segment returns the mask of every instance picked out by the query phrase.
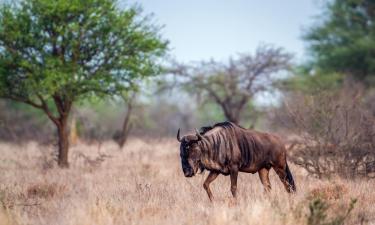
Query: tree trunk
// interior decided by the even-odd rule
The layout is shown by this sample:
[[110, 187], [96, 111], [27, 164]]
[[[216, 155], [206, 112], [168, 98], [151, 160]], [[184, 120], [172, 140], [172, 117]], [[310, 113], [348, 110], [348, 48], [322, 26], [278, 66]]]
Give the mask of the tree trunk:
[[226, 114], [226, 119], [231, 122], [238, 125], [239, 121], [239, 117], [238, 119], [236, 116], [229, 114], [227, 116]]
[[222, 108], [225, 116], [227, 120], [236, 124], [240, 123], [239, 122], [240, 117], [240, 113], [236, 113], [236, 110], [225, 105], [221, 105]]
[[127, 111], [124, 119], [122, 128], [119, 139], [119, 144], [120, 148], [123, 148], [127, 140], [127, 138], [132, 127], [131, 125], [132, 125], [130, 121], [130, 117], [132, 112], [133, 104], [133, 99], [130, 99], [127, 103]]
[[63, 168], [67, 168], [69, 167], [68, 158], [69, 142], [69, 138], [67, 116], [63, 117], [62, 116], [59, 120], [59, 124], [57, 125], [58, 137], [58, 163], [59, 167]]

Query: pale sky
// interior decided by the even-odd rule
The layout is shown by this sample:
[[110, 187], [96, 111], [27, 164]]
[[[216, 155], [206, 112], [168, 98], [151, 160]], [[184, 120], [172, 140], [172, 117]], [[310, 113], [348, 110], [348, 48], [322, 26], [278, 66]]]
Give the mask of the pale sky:
[[313, 17], [319, 14], [321, 11], [322, 0], [131, 0], [130, 3], [139, 3], [143, 6], [145, 14], [153, 13], [157, 24], [166, 25], [162, 31], [163, 36], [170, 41], [171, 55], [180, 61], [187, 62], [202, 60], [208, 60], [212, 58], [219, 60], [225, 60], [230, 56], [234, 56], [238, 53], [247, 52], [253, 52], [258, 45], [262, 43], [283, 47], [290, 52], [295, 54], [295, 60], [301, 61], [305, 55], [305, 45], [301, 39], [303, 28], [307, 27], [313, 23]]

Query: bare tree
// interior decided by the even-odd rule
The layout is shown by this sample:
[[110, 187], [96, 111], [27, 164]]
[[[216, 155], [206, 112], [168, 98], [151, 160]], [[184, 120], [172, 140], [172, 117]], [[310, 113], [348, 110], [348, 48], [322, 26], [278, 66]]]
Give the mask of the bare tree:
[[268, 89], [272, 83], [272, 76], [283, 71], [287, 71], [290, 67], [291, 55], [287, 53], [281, 48], [277, 48], [267, 45], [263, 45], [257, 48], [255, 54], [239, 54], [236, 59], [230, 58], [228, 63], [222, 63], [212, 60], [208, 62], [201, 62], [196, 65], [184, 65], [176, 63], [170, 73], [179, 75], [180, 79], [179, 83], [187, 90], [204, 100], [212, 100], [220, 106], [227, 120], [235, 123], [239, 123], [245, 107], [254, 97], [257, 94]]

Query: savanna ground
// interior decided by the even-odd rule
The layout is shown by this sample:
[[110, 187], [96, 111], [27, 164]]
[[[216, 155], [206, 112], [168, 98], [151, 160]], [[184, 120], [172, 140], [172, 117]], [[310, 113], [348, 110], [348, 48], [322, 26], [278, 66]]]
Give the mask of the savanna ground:
[[327, 204], [328, 217], [310, 221], [310, 224], [321, 224], [332, 221], [346, 212], [352, 199], [358, 199], [354, 208], [345, 220], [345, 224], [375, 224], [375, 180], [345, 180], [338, 178], [327, 180], [319, 180], [308, 175], [298, 166], [290, 165], [297, 185], [298, 192], [292, 196], [286, 193], [274, 171], [271, 172], [272, 193], [266, 195], [257, 175], [240, 173], [238, 184], [238, 198], [235, 202], [231, 197], [228, 177], [221, 176], [211, 184], [215, 199], [214, 204], [210, 203], [202, 186], [207, 173], [188, 179], [183, 176], [180, 165], [178, 143], [173, 139], [138, 139], [132, 138], [121, 152], [114, 143], [108, 142], [99, 144], [78, 144], [72, 147], [70, 157], [71, 164], [69, 169], [62, 170], [57, 168], [51, 154], [54, 150], [53, 146], [46, 147], [33, 143], [16, 145], [4, 143], [0, 144], [0, 224], [44, 224], [48, 225], [59, 224], [65, 225], [118, 224], [239, 224], [307, 224], [311, 213], [309, 206], [313, 200], [319, 198]]

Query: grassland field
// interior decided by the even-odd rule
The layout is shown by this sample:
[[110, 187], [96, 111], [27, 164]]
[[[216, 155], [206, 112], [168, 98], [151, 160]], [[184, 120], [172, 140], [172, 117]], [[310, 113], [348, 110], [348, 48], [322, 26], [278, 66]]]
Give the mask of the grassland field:
[[256, 224], [260, 225], [275, 224], [309, 224], [310, 206], [314, 199], [325, 201], [327, 218], [320, 218], [324, 221], [329, 222], [346, 213], [351, 199], [358, 199], [353, 209], [345, 220], [344, 224], [375, 224], [375, 180], [368, 179], [345, 180], [337, 177], [327, 180], [320, 180], [308, 175], [302, 168], [292, 164], [291, 169], [297, 185], [297, 193], [292, 195], [287, 194], [274, 171], [271, 172], [272, 191], [269, 195], [265, 193], [257, 175], [240, 173], [238, 183], [238, 200], [231, 199], [229, 177], [220, 176], [211, 185], [215, 200], [211, 204], [202, 186], [204, 180], [208, 173], [199, 174], [192, 178], [184, 178], [180, 164], [178, 142], [174, 139], [145, 139], [131, 138], [123, 150], [119, 150], [115, 143], [107, 142], [96, 144], [79, 143], [70, 148], [70, 169], [58, 169], [53, 156], [55, 147], [41, 145], [33, 142], [21, 144], [0, 143], [0, 225], [38, 225], [68, 225], [161, 224], [165, 225], [186, 224], [196, 225], [203, 224]]

